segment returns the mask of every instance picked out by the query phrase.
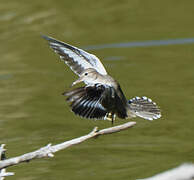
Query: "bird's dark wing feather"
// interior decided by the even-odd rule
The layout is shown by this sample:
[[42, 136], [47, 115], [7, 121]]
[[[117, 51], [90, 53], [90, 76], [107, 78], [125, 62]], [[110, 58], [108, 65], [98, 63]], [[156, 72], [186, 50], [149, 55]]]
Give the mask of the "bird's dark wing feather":
[[105, 88], [102, 86], [97, 87], [95, 86], [90, 86], [88, 87], [82, 87], [74, 89], [70, 91], [64, 93], [65, 96], [67, 96], [67, 101], [71, 102], [71, 107], [73, 112], [79, 116], [91, 119], [103, 119], [106, 117], [107, 111], [103, 106], [101, 103], [101, 102]]
[[42, 37], [48, 41], [50, 46], [56, 53], [60, 55], [60, 57], [72, 70], [75, 73], [79, 76], [82, 71], [89, 68], [93, 68], [94, 69], [98, 72], [104, 75], [108, 74], [107, 73], [104, 67], [100, 61], [96, 56], [78, 48], [68, 44], [57, 40], [53, 38], [46, 36], [43, 35]]
[[117, 114], [119, 117], [124, 118], [126, 117], [126, 110], [124, 105], [121, 101], [113, 87], [96, 84], [95, 86], [87, 86], [74, 89], [68, 92], [65, 92], [64, 95], [67, 96], [67, 101], [71, 102], [71, 107], [73, 112], [79, 116], [91, 119], [106, 119], [108, 113]]

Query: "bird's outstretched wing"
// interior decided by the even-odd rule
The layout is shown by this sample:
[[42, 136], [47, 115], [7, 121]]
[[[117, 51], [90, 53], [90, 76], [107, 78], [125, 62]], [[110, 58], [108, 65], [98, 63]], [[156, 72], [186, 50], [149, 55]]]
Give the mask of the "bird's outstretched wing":
[[56, 53], [60, 55], [60, 57], [72, 70], [75, 73], [79, 76], [82, 71], [88, 68], [92, 68], [96, 70], [98, 72], [103, 75], [106, 75], [107, 73], [103, 65], [99, 59], [94, 55], [86, 52], [86, 51], [80, 49], [65, 43], [57, 40], [53, 38], [43, 35], [41, 36], [48, 41], [50, 46]]
[[109, 113], [116, 114], [120, 117], [123, 118], [127, 117], [125, 106], [122, 102], [120, 98], [118, 96], [114, 88], [109, 86], [105, 86], [101, 84], [97, 84], [94, 86], [87, 86], [74, 89], [64, 93], [63, 95], [67, 96], [67, 101], [71, 102], [71, 108], [74, 113], [82, 117], [88, 118], [91, 119], [102, 119], [106, 120]]
[[67, 92], [63, 93], [63, 95], [67, 96], [67, 101], [71, 102], [71, 106], [70, 104], [72, 110], [75, 114], [85, 118], [94, 119], [106, 119], [106, 114], [108, 113], [106, 109], [102, 104], [103, 92], [104, 94], [105, 88], [102, 86], [98, 88], [91, 86], [88, 87], [82, 87], [71, 90]]

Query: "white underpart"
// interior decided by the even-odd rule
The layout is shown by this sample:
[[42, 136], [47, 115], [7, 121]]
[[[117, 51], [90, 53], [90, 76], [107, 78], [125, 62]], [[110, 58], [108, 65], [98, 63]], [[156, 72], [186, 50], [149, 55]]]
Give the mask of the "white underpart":
[[112, 87], [112, 84], [107, 82], [106, 83], [101, 81], [103, 80], [101, 79], [96, 78], [98, 79], [89, 79], [89, 78], [86, 80], [84, 80], [84, 83], [88, 85], [91, 85], [92, 86], [97, 84], [102, 85], [103, 83], [103, 85], [108, 87], [108, 86]]

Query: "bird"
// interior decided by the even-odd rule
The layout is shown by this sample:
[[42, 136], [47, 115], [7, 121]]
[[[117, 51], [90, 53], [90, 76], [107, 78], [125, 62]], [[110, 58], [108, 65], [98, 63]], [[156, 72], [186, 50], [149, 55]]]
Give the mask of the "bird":
[[70, 68], [79, 78], [72, 83], [71, 87], [79, 83], [84, 82], [85, 84], [84, 86], [78, 87], [70, 90], [63, 93], [70, 105], [71, 110], [77, 115], [84, 118], [98, 120], [108, 120], [113, 123], [117, 117], [123, 119], [127, 119], [137, 117], [152, 121], [161, 117], [161, 112], [159, 106], [149, 98], [145, 96], [139, 97], [137, 96], [128, 100], [126, 98], [123, 92], [119, 83], [111, 76], [107, 72], [105, 68], [99, 58], [94, 55], [87, 52], [81, 49], [48, 36], [42, 35], [43, 38], [48, 41], [49, 46], [58, 54], [63, 62], [70, 67]]

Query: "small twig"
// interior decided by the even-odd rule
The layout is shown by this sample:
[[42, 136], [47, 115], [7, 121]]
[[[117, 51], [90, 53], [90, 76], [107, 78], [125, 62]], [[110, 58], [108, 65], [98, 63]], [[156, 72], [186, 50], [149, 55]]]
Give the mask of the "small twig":
[[[6, 169], [4, 168], [0, 170], [0, 180], [4, 180], [5, 177], [8, 176], [14, 175], [14, 173], [10, 172], [6, 172]], [[6, 149], [4, 148], [5, 146], [5, 144], [2, 144], [0, 147], [0, 158], [2, 161], [5, 157], [5, 153]]]
[[54, 157], [54, 153], [58, 151], [62, 150], [69, 147], [83, 142], [84, 141], [97, 136], [109, 134], [121, 131], [122, 130], [124, 130], [134, 126], [137, 123], [135, 122], [129, 122], [127, 123], [109, 128], [101, 130], [98, 131], [97, 127], [96, 127], [88, 134], [84, 136], [67, 141], [60, 144], [54, 145], [48, 144], [48, 145], [37, 150], [33, 152], [28, 153], [23, 155], [8, 159], [0, 161], [0, 169], [1, 169], [18, 164], [24, 162], [29, 162], [30, 160], [47, 157]]
[[5, 178], [3, 177], [10, 176], [14, 175], [14, 173], [12, 172], [6, 172], [6, 169], [2, 169], [0, 175], [0, 179], [3, 180]]

